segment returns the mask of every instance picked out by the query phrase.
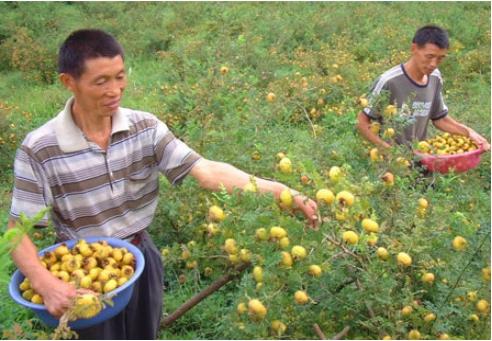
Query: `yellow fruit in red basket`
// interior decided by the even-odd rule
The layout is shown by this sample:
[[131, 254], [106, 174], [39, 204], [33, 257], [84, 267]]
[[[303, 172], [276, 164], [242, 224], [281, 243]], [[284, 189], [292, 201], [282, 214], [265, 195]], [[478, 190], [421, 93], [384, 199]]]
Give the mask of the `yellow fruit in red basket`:
[[224, 220], [226, 216], [225, 215], [224, 211], [218, 206], [216, 205], [214, 205], [209, 208], [209, 219], [215, 222], [220, 222]]
[[75, 301], [74, 311], [74, 315], [79, 318], [89, 319], [97, 315], [103, 308], [101, 303], [97, 297], [93, 294], [84, 294], [77, 297]]
[[379, 227], [378, 223], [371, 219], [367, 218], [366, 218], [364, 219], [363, 219], [361, 224], [365, 231], [369, 233], [374, 232], [372, 233], [376, 233], [379, 231]]
[[318, 202], [323, 202], [329, 205], [333, 203], [335, 199], [335, 194], [334, 196], [333, 192], [328, 189], [319, 189], [316, 194], [316, 198]]
[[322, 273], [322, 270], [320, 266], [313, 264], [314, 265], [310, 265], [308, 269], [308, 274], [315, 277], [320, 277]]
[[347, 206], [352, 206], [354, 202], [354, 195], [351, 193], [347, 191], [342, 191], [336, 194], [336, 201], [342, 205]]
[[453, 248], [457, 251], [462, 251], [466, 248], [467, 244], [467, 243], [466, 239], [460, 236], [457, 236], [453, 239], [452, 244]]
[[357, 234], [355, 232], [351, 231], [345, 231], [342, 235], [342, 239], [348, 244], [354, 245], [357, 244], [359, 238]]
[[301, 305], [305, 304], [309, 301], [309, 297], [305, 291], [299, 290], [295, 292], [294, 297], [296, 303]]
[[285, 173], [285, 174], [292, 173], [292, 164], [290, 159], [286, 157], [285, 157], [281, 159], [278, 165], [280, 172]]
[[422, 152], [425, 153], [427, 153], [431, 151], [431, 145], [426, 141], [419, 141], [417, 145], [417, 149]]

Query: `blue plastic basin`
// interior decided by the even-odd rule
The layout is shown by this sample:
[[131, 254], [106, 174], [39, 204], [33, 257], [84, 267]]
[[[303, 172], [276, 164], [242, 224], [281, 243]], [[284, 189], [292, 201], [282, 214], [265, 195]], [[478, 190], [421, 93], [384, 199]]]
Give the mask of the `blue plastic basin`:
[[[132, 277], [125, 283], [111, 292], [112, 296], [113, 306], [106, 305], [102, 311], [94, 317], [89, 319], [79, 319], [68, 323], [71, 328], [76, 330], [87, 328], [100, 323], [118, 314], [128, 303], [132, 295], [134, 285], [136, 281], [140, 276], [145, 266], [145, 261], [142, 253], [135, 245], [119, 239], [107, 237], [90, 237], [85, 239], [88, 243], [92, 243], [105, 240], [110, 246], [121, 248], [125, 248], [135, 256], [136, 268]], [[19, 289], [19, 284], [23, 281], [25, 276], [17, 269], [12, 276], [9, 286], [9, 291], [12, 298], [18, 303], [33, 310], [37, 314], [40, 319], [50, 327], [54, 327], [58, 326], [59, 320], [50, 314], [44, 305], [36, 304], [26, 300], [22, 296]], [[63, 243], [58, 243], [40, 251], [38, 255], [42, 255], [48, 251], [52, 251]], [[76, 239], [63, 242], [71, 249], [77, 243]]]

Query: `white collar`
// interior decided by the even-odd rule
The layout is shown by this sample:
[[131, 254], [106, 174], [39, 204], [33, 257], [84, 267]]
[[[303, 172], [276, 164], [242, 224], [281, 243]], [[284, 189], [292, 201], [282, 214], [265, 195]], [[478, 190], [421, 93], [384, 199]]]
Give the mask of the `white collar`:
[[[67, 152], [73, 152], [88, 148], [90, 147], [82, 131], [75, 123], [73, 119], [71, 110], [74, 99], [73, 97], [68, 99], [63, 110], [59, 113], [55, 119], [55, 131], [58, 143], [62, 151]], [[129, 130], [129, 124], [128, 119], [121, 108], [120, 108], [112, 115], [112, 125], [111, 136], [117, 132]]]

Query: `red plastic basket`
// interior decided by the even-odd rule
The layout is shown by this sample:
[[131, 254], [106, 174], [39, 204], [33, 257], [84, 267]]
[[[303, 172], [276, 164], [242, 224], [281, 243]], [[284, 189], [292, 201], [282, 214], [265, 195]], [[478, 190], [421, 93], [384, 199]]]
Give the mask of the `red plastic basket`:
[[459, 154], [443, 155], [425, 154], [414, 150], [414, 153], [422, 164], [424, 166], [431, 172], [447, 173], [452, 170], [456, 172], [465, 172], [478, 166], [481, 159], [481, 155], [484, 151], [482, 147], [472, 151]]

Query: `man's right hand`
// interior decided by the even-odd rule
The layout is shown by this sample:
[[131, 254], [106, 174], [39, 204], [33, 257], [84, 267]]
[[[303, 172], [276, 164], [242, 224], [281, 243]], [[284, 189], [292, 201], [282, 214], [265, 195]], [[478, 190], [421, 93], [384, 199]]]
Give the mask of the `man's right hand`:
[[46, 271], [35, 278], [30, 279], [34, 290], [40, 294], [43, 298], [44, 304], [51, 315], [58, 318], [71, 306], [76, 295], [76, 288], [71, 284], [65, 282], [52, 275], [47, 269]]

